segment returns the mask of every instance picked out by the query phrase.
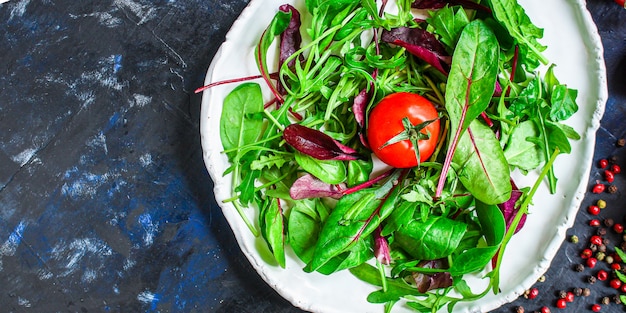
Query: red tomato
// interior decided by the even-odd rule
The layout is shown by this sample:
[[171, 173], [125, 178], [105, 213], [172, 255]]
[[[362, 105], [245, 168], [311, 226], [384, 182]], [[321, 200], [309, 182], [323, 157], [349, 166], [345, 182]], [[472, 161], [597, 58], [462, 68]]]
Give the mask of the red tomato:
[[427, 160], [435, 150], [438, 140], [440, 129], [440, 124], [437, 110], [430, 101], [420, 95], [406, 92], [400, 92], [386, 96], [374, 107], [369, 116], [367, 130], [367, 138], [374, 153], [380, 160], [389, 165], [398, 168], [410, 168], [418, 165], [413, 145], [409, 139], [387, 144], [391, 139], [404, 132], [408, 135], [418, 135], [414, 128], [407, 130], [402, 122], [406, 116], [414, 127], [426, 122], [432, 121], [418, 132], [429, 135], [428, 139], [418, 140], [420, 162]]

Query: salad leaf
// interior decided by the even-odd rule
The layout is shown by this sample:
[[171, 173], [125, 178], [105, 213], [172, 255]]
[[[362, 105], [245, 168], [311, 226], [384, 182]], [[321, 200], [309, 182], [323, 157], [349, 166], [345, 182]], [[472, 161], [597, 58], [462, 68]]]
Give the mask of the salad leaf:
[[339, 184], [345, 181], [347, 177], [346, 168], [344, 162], [336, 160], [318, 160], [312, 157], [297, 151], [294, 156], [297, 164], [309, 173], [328, 184]]
[[[449, 167], [460, 139], [465, 131], [476, 118], [483, 113], [489, 104], [495, 89], [498, 68], [498, 64], [492, 60], [499, 60], [499, 48], [497, 40], [492, 31], [480, 20], [474, 20], [464, 28], [454, 53], [445, 96], [445, 105], [450, 121], [450, 133], [454, 135], [449, 145], [435, 196], [437, 198], [441, 196]], [[464, 172], [469, 175], [463, 175], [464, 186], [471, 191], [481, 191], [474, 187], [479, 185], [470, 182], [474, 176], [478, 178], [485, 178], [479, 184], [483, 186], [491, 186], [490, 190], [494, 190], [500, 180], [492, 181], [490, 176], [497, 174], [496, 178], [501, 177], [503, 173], [496, 173], [490, 168], [483, 167], [487, 163], [481, 161], [485, 154], [479, 154], [479, 149], [473, 149], [476, 153], [471, 152], [470, 146], [474, 145], [473, 138], [466, 137], [465, 142], [465, 155], [458, 157], [464, 159], [460, 164], [465, 164], [469, 156], [474, 155], [472, 163], [475, 167]], [[480, 194], [489, 197], [480, 200], [489, 203], [504, 196], [508, 200], [508, 195], [501, 193], [490, 196], [484, 192]], [[498, 150], [486, 134], [479, 132], [480, 137], [485, 139], [490, 152]], [[492, 159], [498, 161], [505, 159], [496, 155]], [[502, 167], [500, 162], [498, 168]]]
[[285, 241], [284, 235], [285, 231], [285, 227], [281, 207], [278, 198], [273, 201], [269, 201], [268, 205], [267, 205], [260, 210], [259, 222], [261, 229], [261, 233], [266, 241], [275, 259], [282, 268], [285, 268], [286, 264], [285, 253], [284, 249]]
[[395, 241], [400, 246], [416, 259], [425, 260], [433, 260], [447, 257], [455, 250], [461, 241], [467, 228], [467, 224], [444, 217], [434, 216], [424, 220], [414, 220], [398, 230], [394, 235]]
[[454, 166], [460, 180], [465, 188], [477, 199], [487, 204], [498, 204], [507, 201], [510, 197], [511, 192], [510, 175], [510, 169], [499, 142], [491, 129], [477, 120], [474, 120], [467, 132], [462, 136], [453, 159]]
[[543, 30], [531, 22], [523, 7], [514, 0], [490, 0], [489, 2], [494, 16], [509, 32], [516, 41], [528, 48], [529, 52], [538, 60], [543, 64], [547, 64], [549, 60], [541, 53], [547, 48], [537, 41], [543, 37]]
[[263, 112], [263, 99], [260, 86], [255, 83], [245, 83], [238, 86], [230, 92], [224, 100], [224, 106], [221, 114], [220, 123], [220, 136], [224, 150], [231, 151], [226, 153], [231, 161], [236, 159], [237, 152], [233, 150], [241, 146], [257, 141], [259, 137], [259, 130], [263, 125], [263, 120], [256, 117]]
[[446, 6], [434, 12], [432, 16], [428, 20], [430, 27], [434, 28], [434, 33], [438, 35], [440, 41], [448, 47], [453, 50], [457, 43], [462, 31], [470, 21], [464, 9]]

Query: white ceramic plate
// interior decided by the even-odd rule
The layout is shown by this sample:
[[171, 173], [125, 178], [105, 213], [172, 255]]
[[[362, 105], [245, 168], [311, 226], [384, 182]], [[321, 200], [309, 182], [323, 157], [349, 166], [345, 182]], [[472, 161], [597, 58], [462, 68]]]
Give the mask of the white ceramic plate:
[[[582, 140], [573, 143], [573, 153], [557, 157], [556, 174], [559, 179], [558, 194], [552, 195], [543, 187], [536, 195], [525, 226], [511, 241], [505, 254], [501, 275], [501, 294], [491, 294], [476, 302], [457, 304], [455, 312], [487, 312], [515, 299], [545, 272], [565, 237], [566, 230], [572, 226], [579, 206], [585, 194], [594, 150], [595, 136], [602, 115], [607, 94], [606, 79], [601, 41], [583, 0], [554, 0], [546, 1], [520, 0], [535, 24], [545, 29], [543, 43], [549, 46], [545, 54], [557, 66], [555, 71], [558, 78], [572, 88], [578, 89], [579, 112], [566, 122], [582, 135]], [[328, 276], [302, 271], [303, 264], [293, 255], [288, 255], [286, 270], [269, 261], [267, 249], [260, 239], [252, 235], [231, 204], [223, 204], [222, 200], [231, 197], [231, 176], [221, 176], [229, 164], [226, 156], [221, 153], [222, 147], [219, 134], [219, 122], [223, 100], [236, 84], [231, 84], [210, 89], [204, 92], [201, 113], [201, 136], [204, 160], [209, 173], [215, 184], [215, 194], [243, 252], [260, 275], [271, 287], [296, 306], [311, 312], [383, 312], [383, 306], [367, 303], [366, 296], [376, 288], [354, 278], [347, 270]], [[252, 0], [231, 29], [208, 70], [206, 83], [258, 74], [253, 54], [255, 44], [281, 4], [290, 3], [299, 9], [304, 8], [304, 0]], [[535, 181], [533, 176], [515, 175], [515, 180], [519, 186], [530, 186]], [[482, 291], [486, 283], [477, 276], [468, 279], [475, 292]], [[396, 305], [393, 312], [409, 312], [406, 307]], [[247, 213], [253, 221], [257, 220], [254, 210], [248, 209]]]

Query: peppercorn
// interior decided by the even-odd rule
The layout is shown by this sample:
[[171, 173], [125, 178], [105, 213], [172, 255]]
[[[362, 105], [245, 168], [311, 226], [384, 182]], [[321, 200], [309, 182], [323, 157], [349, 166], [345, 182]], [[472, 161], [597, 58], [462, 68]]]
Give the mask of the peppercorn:
[[612, 183], [614, 181], [615, 173], [609, 170], [605, 170], [604, 175], [605, 180], [610, 183]]
[[620, 245], [620, 247], [621, 249], [626, 251], [626, 242], [622, 242]]
[[587, 209], [588, 213], [592, 215], [598, 215], [600, 212], [600, 208], [596, 205], [590, 205]]
[[607, 190], [609, 193], [613, 194], [617, 192], [618, 190], [617, 186], [613, 185], [610, 185]]
[[596, 183], [592, 188], [592, 193], [599, 194], [605, 191], [606, 186], [605, 185], [600, 183]]
[[603, 224], [607, 227], [612, 227], [614, 224], [614, 220], [611, 218], [607, 218], [603, 220]]
[[598, 262], [598, 259], [594, 258], [595, 257], [591, 257], [587, 259], [587, 267], [592, 268], [594, 268]]
[[593, 235], [595, 236], [591, 236], [590, 241], [590, 243], [597, 246], [601, 244], [602, 244], [602, 237], [597, 235]]
[[620, 234], [623, 233], [624, 229], [624, 226], [622, 224], [618, 223], [617, 223], [613, 225], [613, 229], [616, 233]]
[[575, 269], [575, 271], [579, 272], [583, 272], [585, 269], [584, 265], [582, 264], [577, 264], [574, 269]]
[[624, 147], [626, 144], [626, 139], [622, 138], [621, 138], [616, 141], [616, 146], [619, 147]]
[[596, 275], [598, 280], [605, 281], [608, 277], [608, 273], [604, 270], [600, 270]]
[[531, 288], [529, 291], [528, 295], [528, 299], [533, 299], [537, 297], [539, 293], [539, 290], [536, 288]]
[[589, 288], [585, 287], [584, 289], [583, 287], [582, 296], [586, 297], [590, 295], [591, 294], [591, 290]]
[[615, 295], [614, 297], [613, 295], [613, 302], [617, 304], [621, 304], [621, 299], [619, 295]]
[[595, 312], [599, 312], [601, 310], [601, 306], [598, 304], [594, 304], [593, 306], [592, 304], [591, 310]]
[[580, 256], [582, 257], [580, 258], [587, 259], [592, 256], [593, 252], [590, 248], [587, 248], [582, 251]]
[[616, 278], [613, 278], [609, 283], [610, 286], [615, 289], [620, 289], [622, 285], [622, 283], [620, 279]]
[[592, 244], [589, 246], [589, 250], [594, 253], [597, 252], [598, 246], [594, 244]]
[[607, 230], [605, 229], [607, 228], [598, 228], [596, 232], [596, 233], [598, 236], [602, 236], [606, 235]]
[[566, 308], [567, 304], [566, 300], [563, 298], [556, 300], [556, 307], [560, 309], [562, 309]]
[[603, 169], [607, 167], [609, 165], [609, 161], [606, 159], [601, 159], [600, 161], [599, 159], [598, 166]]
[[596, 277], [591, 275], [589, 275], [587, 280], [589, 284], [594, 284], [596, 281]]
[[541, 309], [541, 313], [551, 313], [550, 309], [546, 306], [543, 306]]
[[614, 163], [611, 167], [610, 171], [614, 173], [615, 174], [620, 174], [621, 172], [621, 167], [619, 165], [615, 164]]
[[567, 296], [567, 291], [563, 290], [562, 290], [560, 291], [559, 292], [559, 296], [557, 297], [562, 298], [566, 298]]
[[608, 264], [612, 265], [611, 268], [616, 270], [615, 266], [619, 267], [617, 269], [619, 269], [620, 265], [618, 263], [614, 263], [614, 260], [612, 256], [611, 255], [607, 255], [605, 258], [605, 262]]
[[611, 241], [610, 243], [610, 239], [606, 238], [603, 238], [602, 240], [602, 244], [607, 246], [610, 245]]
[[598, 246], [597, 251], [600, 252], [605, 253], [607, 248], [606, 249], [606, 245], [602, 244]]
[[517, 306], [516, 309], [516, 313], [524, 313], [525, 311], [524, 307], [520, 306]]
[[598, 201], [597, 199], [596, 205], [601, 209], [607, 208], [606, 207], [606, 201], [601, 199], [599, 199]]
[[606, 297], [603, 297], [601, 301], [603, 305], [604, 304], [607, 305], [611, 303], [611, 302], [610, 298], [605, 296]]
[[546, 280], [546, 279], [545, 275], [541, 275], [538, 279], [537, 281], [540, 282], [545, 282]]
[[576, 244], [580, 241], [579, 240], [578, 236], [574, 235], [570, 236], [570, 242]]
[[573, 302], [575, 298], [575, 296], [573, 292], [566, 292], [566, 295], [564, 299], [568, 302]]
[[583, 295], [583, 289], [579, 287], [577, 287], [573, 289], [573, 291], [574, 295], [578, 297]]
[[599, 261], [603, 261], [605, 259], [606, 255], [604, 252], [599, 251], [595, 254], [595, 258]]

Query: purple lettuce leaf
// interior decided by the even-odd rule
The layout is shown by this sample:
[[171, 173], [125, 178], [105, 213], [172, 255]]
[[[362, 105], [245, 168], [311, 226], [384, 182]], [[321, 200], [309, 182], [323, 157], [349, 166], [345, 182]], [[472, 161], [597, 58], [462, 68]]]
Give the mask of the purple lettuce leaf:
[[491, 9], [483, 5], [477, 3], [470, 0], [415, 0], [411, 5], [412, 8], [421, 9], [427, 9], [429, 10], [434, 9], [438, 9], [443, 8], [446, 4], [455, 5], [460, 5], [468, 9], [480, 10], [491, 13]]
[[447, 3], [448, 5], [448, 1], [442, 0], [415, 0], [411, 5], [412, 8], [421, 9], [438, 9], [443, 8]]
[[442, 43], [431, 33], [425, 30], [418, 28], [399, 27], [388, 31], [384, 30], [381, 39], [384, 42], [394, 44], [405, 48], [410, 53], [423, 60], [440, 71], [447, 76], [449, 66], [451, 63], [451, 57], [446, 51]]
[[[424, 293], [430, 290], [452, 286], [453, 281], [449, 272], [444, 272], [432, 274], [427, 274], [415, 272], [412, 275], [417, 287], [418, 291]], [[439, 268], [447, 268], [448, 266], [447, 261], [443, 259], [437, 259], [439, 260], [423, 261], [418, 264], [419, 267], [434, 269]]]
[[[517, 187], [515, 183], [511, 179], [512, 191], [511, 196], [509, 200], [505, 202], [498, 205], [504, 216], [506, 223], [506, 229], [509, 229], [519, 209], [516, 205], [517, 200], [523, 195], [523, 192]], [[527, 215], [524, 214], [516, 228], [515, 233], [517, 233], [524, 226], [526, 219]]]
[[381, 231], [381, 227], [379, 226], [374, 233], [374, 255], [378, 262], [385, 265], [390, 265], [391, 260], [389, 245], [388, 241], [386, 237], [382, 236]]
[[326, 134], [320, 131], [297, 124], [291, 124], [284, 129], [283, 134], [283, 139], [292, 147], [298, 151], [319, 160], [349, 160], [364, 159], [356, 150], [342, 144]]
[[[287, 59], [300, 49], [302, 39], [300, 31], [301, 22], [300, 18], [300, 14], [298, 10], [289, 4], [284, 4], [279, 7], [279, 10], [285, 12], [291, 12], [291, 19], [285, 31], [281, 33], [280, 38], [279, 63], [279, 68], [285, 63]], [[277, 88], [279, 93], [284, 95], [286, 92], [286, 88], [279, 79]], [[292, 59], [287, 65], [291, 68], [295, 63], [296, 59]]]
[[[290, 22], [288, 26], [282, 34], [281, 32], [280, 42], [279, 65], [283, 65], [287, 58], [294, 54], [298, 49], [299, 51], [301, 45], [302, 39], [300, 32], [301, 21], [299, 11], [292, 6], [288, 4], [284, 4], [279, 7], [279, 10], [286, 12], [291, 12], [291, 18]], [[295, 59], [288, 63], [288, 66], [292, 67], [295, 63]]]
[[289, 191], [291, 197], [295, 200], [311, 198], [328, 197], [338, 199], [343, 196], [342, 190], [346, 187], [344, 184], [336, 185], [327, 184], [310, 174], [305, 174], [296, 180], [292, 185]]

